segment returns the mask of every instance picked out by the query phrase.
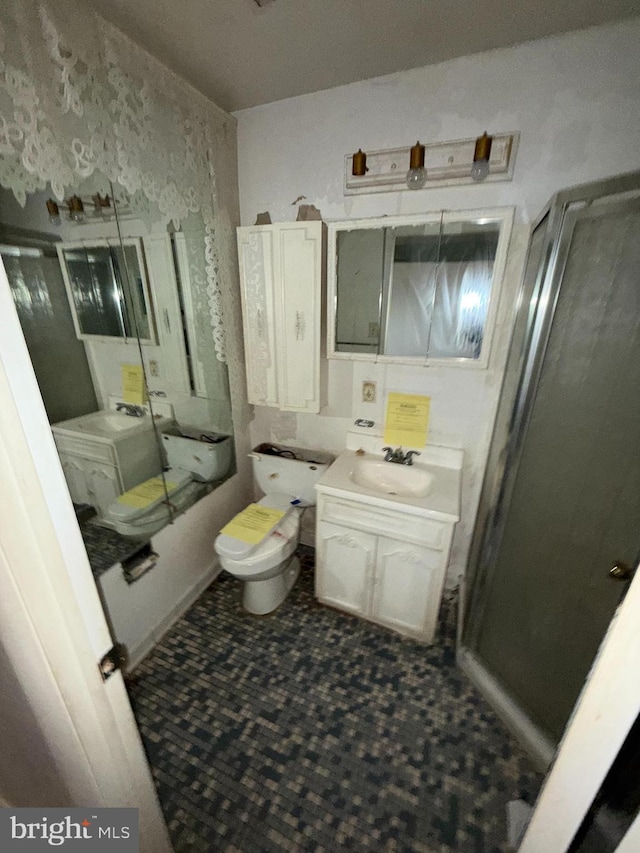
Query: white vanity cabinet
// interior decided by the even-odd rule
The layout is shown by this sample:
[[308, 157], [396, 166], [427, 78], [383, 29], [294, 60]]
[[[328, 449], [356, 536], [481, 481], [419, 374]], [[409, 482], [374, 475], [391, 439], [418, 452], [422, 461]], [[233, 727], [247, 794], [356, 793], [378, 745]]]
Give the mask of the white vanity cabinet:
[[77, 439], [70, 437], [54, 434], [63, 470], [73, 502], [78, 504], [86, 503], [95, 507], [101, 516], [113, 501], [125, 490], [121, 473], [119, 469], [115, 448], [97, 442], [87, 438]]
[[92, 505], [101, 517], [110, 505], [122, 493], [158, 473], [162, 468], [161, 458], [151, 427], [140, 419], [132, 419], [132, 429], [126, 433], [109, 437], [85, 433], [81, 435], [74, 431], [74, 424], [88, 417], [80, 417], [51, 427], [71, 497], [74, 503]]
[[434, 639], [455, 524], [459, 519], [460, 479], [462, 460], [462, 451], [423, 451], [424, 455], [437, 454], [434, 465], [428, 469], [434, 476], [433, 486], [425, 497], [415, 499], [385, 496], [355, 484], [352, 476], [358, 457], [347, 449], [337, 459], [317, 485], [316, 577], [316, 596], [321, 602], [394, 629], [404, 635], [428, 642]]
[[237, 233], [248, 391], [249, 402], [289, 411], [318, 413], [321, 407], [322, 296], [323, 292], [325, 225], [319, 220], [237, 228]]

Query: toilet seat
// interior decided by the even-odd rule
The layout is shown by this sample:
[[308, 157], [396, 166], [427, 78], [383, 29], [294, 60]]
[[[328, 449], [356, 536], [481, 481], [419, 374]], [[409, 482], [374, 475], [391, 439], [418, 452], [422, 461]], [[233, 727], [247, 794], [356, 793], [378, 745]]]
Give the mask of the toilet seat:
[[[115, 501], [110, 505], [107, 515], [108, 520], [118, 529], [120, 525], [144, 528], [155, 525], [159, 520], [165, 521], [168, 512], [164, 493], [160, 495], [154, 500], [144, 506], [131, 506], [126, 501], [129, 492], [125, 492]], [[181, 469], [175, 468], [165, 471], [164, 477], [167, 488], [167, 493], [171, 502], [179, 502], [180, 497], [185, 489], [192, 481], [190, 473]], [[135, 487], [137, 489], [146, 484], [149, 480]], [[157, 476], [149, 479], [156, 480]]]
[[292, 501], [296, 499], [292, 496], [280, 493], [269, 493], [257, 502], [259, 505], [285, 511], [285, 515], [271, 533], [260, 542], [252, 544], [223, 533], [219, 534], [215, 541], [215, 549], [220, 557], [245, 564], [252, 558], [259, 559], [259, 554], [265, 555], [264, 549], [268, 549], [269, 553], [278, 550], [277, 545], [278, 541], [283, 542], [291, 538], [288, 523], [293, 517], [296, 535], [299, 523], [298, 512], [292, 513], [293, 508]]

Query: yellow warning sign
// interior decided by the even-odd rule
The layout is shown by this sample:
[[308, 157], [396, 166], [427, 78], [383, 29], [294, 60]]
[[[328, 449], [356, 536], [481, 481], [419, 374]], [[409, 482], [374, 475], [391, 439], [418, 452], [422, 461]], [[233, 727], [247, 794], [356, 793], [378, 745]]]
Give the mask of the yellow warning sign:
[[122, 393], [124, 401], [132, 404], [143, 405], [146, 400], [146, 396], [143, 370], [141, 365], [122, 364]]
[[[136, 486], [118, 497], [118, 502], [136, 508], [144, 508], [150, 505], [160, 498], [165, 498], [165, 490], [163, 481], [161, 477], [154, 477]], [[166, 488], [169, 493], [176, 488], [176, 483], [166, 481]]]
[[393, 392], [388, 395], [387, 411], [385, 423], [384, 440], [387, 445], [415, 448], [423, 448], [426, 444], [431, 398], [427, 396], [402, 394]]
[[222, 528], [221, 533], [228, 535], [250, 544], [258, 544], [273, 530], [285, 515], [286, 511], [281, 510], [254, 503], [249, 505]]

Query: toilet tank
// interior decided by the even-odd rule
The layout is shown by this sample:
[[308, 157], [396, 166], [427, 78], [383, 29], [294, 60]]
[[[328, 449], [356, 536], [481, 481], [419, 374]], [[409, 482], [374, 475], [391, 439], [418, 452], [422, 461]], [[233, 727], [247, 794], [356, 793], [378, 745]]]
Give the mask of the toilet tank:
[[191, 427], [179, 426], [180, 435], [166, 433], [162, 434], [163, 446], [166, 454], [168, 466], [190, 472], [195, 480], [206, 482], [210, 482], [224, 478], [230, 471], [232, 460], [232, 440], [230, 436], [210, 432]]
[[263, 493], [276, 492], [292, 496], [300, 501], [300, 505], [307, 506], [315, 505], [316, 501], [315, 485], [333, 461], [333, 457], [323, 452], [288, 446], [263, 443], [254, 448], [251, 454], [255, 480]]

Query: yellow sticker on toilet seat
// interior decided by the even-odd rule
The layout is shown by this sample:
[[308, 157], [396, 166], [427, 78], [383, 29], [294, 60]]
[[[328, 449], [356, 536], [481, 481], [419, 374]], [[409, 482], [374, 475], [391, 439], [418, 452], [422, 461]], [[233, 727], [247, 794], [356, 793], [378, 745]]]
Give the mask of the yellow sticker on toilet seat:
[[[119, 496], [117, 501], [131, 507], [142, 509], [154, 503], [157, 499], [165, 497], [165, 484], [161, 477], [154, 477], [138, 485]], [[166, 480], [166, 489], [169, 493], [175, 489], [177, 484]]]
[[258, 544], [273, 530], [286, 514], [286, 510], [281, 510], [254, 503], [248, 506], [238, 514], [226, 525], [222, 529], [220, 533], [233, 537], [249, 544]]

